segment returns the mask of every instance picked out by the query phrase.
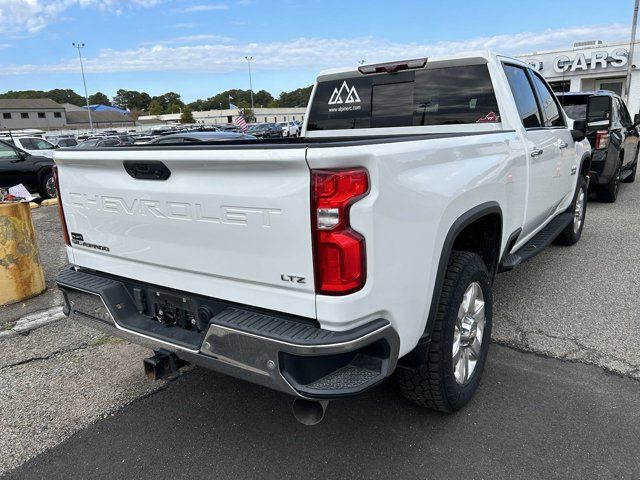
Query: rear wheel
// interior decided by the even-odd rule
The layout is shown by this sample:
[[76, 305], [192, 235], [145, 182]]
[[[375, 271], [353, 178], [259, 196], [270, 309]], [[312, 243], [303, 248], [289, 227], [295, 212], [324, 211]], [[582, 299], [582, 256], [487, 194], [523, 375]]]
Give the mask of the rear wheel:
[[573, 213], [573, 219], [558, 236], [555, 240], [555, 243], [568, 246], [573, 245], [578, 242], [581, 236], [586, 216], [587, 200], [587, 183], [585, 178], [581, 177], [579, 181], [574, 199], [568, 211]]
[[607, 184], [599, 186], [596, 192], [596, 198], [599, 202], [610, 203], [614, 203], [617, 199], [620, 184], [622, 168], [622, 159], [619, 159], [617, 167], [615, 173], [611, 179]]
[[57, 197], [57, 193], [53, 176], [52, 174], [46, 174], [42, 179], [41, 185], [40, 192], [41, 197], [45, 199], [53, 198]]
[[638, 163], [638, 159], [640, 151], [640, 147], [636, 154], [636, 157], [631, 169], [631, 174], [624, 179], [625, 184], [626, 183], [633, 183], [635, 180]]
[[418, 405], [443, 412], [453, 412], [465, 406], [473, 396], [480, 382], [489, 347], [492, 322], [492, 294], [490, 277], [484, 262], [478, 255], [468, 252], [454, 251], [451, 256], [443, 284], [431, 340], [428, 344], [418, 346], [411, 356], [417, 360], [409, 367], [399, 367], [396, 374], [400, 390], [408, 400]]

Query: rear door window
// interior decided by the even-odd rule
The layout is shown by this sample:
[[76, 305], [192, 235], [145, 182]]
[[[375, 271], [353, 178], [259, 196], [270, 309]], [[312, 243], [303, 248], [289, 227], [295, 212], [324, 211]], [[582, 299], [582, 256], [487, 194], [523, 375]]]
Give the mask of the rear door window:
[[538, 128], [543, 126], [543, 123], [534, 92], [527, 76], [525, 69], [517, 66], [505, 64], [504, 68], [520, 117], [525, 128]]
[[307, 130], [322, 130], [397, 127], [433, 125], [483, 123], [495, 123], [500, 121], [499, 111], [487, 65], [476, 65], [436, 68], [390, 74], [381, 74], [319, 82], [312, 103]]
[[20, 142], [22, 146], [25, 150], [35, 150], [37, 149], [35, 144], [34, 144], [33, 140], [29, 139], [21, 139]]
[[555, 96], [540, 77], [534, 73], [531, 76], [538, 95], [538, 98], [542, 112], [544, 124], [545, 127], [564, 127], [566, 123], [557, 103]]
[[32, 142], [35, 150], [43, 150], [54, 149], [54, 148], [53, 144], [52, 144], [47, 141], [43, 139], [32, 139]]

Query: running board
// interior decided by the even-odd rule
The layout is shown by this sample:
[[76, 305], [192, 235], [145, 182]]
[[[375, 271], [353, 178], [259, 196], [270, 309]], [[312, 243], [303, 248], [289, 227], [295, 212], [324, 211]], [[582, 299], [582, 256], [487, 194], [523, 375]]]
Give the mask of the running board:
[[573, 218], [573, 213], [567, 212], [557, 216], [530, 240], [517, 251], [513, 253], [509, 253], [505, 254], [499, 266], [499, 272], [503, 272], [512, 270], [519, 265], [529, 260], [541, 252], [553, 242], [566, 226], [570, 224]]
[[633, 171], [632, 169], [627, 169], [629, 170], [623, 170], [620, 175], [620, 180], [623, 181], [627, 179], [628, 177], [632, 175]]

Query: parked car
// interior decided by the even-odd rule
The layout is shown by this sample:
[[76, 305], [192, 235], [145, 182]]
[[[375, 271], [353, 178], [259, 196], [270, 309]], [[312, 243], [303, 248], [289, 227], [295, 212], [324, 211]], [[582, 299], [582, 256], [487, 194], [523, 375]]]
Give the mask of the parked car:
[[134, 144], [137, 145], [141, 144], [145, 144], [154, 139], [157, 138], [156, 136], [143, 134], [136, 134], [134, 138]]
[[232, 132], [206, 132], [197, 131], [193, 132], [178, 133], [161, 136], [149, 141], [148, 144], [158, 145], [159, 144], [182, 144], [202, 142], [221, 141], [246, 140], [256, 140], [255, 136]]
[[[68, 314], [156, 350], [144, 363], [147, 374], [155, 379], [176, 373], [180, 364], [195, 364], [294, 395], [295, 417], [307, 424], [319, 422], [329, 400], [360, 393], [380, 384], [395, 371], [401, 392], [413, 403], [444, 412], [457, 411], [470, 401], [480, 382], [491, 340], [494, 277], [535, 256], [552, 242], [571, 246], [580, 240], [586, 218], [587, 184], [591, 152], [584, 130], [572, 129], [550, 86], [530, 65], [515, 59], [483, 52], [469, 56], [405, 61], [320, 73], [308, 109], [304, 144], [287, 138], [280, 141], [167, 149], [141, 146], [91, 153], [64, 149], [55, 156], [60, 177], [63, 229], [73, 266], [58, 275]], [[266, 124], [252, 127], [255, 133], [281, 128]], [[540, 293], [528, 288], [526, 294], [533, 298]], [[575, 253], [576, 266], [586, 260]]]
[[88, 139], [78, 144], [75, 148], [80, 149], [111, 147], [121, 146], [122, 142], [119, 138], [115, 137], [105, 137], [103, 138], [94, 138]]
[[567, 115], [572, 119], [587, 122], [587, 136], [592, 148], [592, 159], [590, 177], [590, 185], [594, 187], [598, 201], [614, 203], [618, 195], [620, 182], [634, 182], [638, 164], [639, 130], [640, 116], [638, 115], [632, 120], [625, 103], [623, 99], [612, 91], [593, 91], [591, 92], [572, 92], [560, 94], [558, 97]]
[[69, 147], [75, 147], [78, 143], [76, 137], [72, 135], [62, 135], [58, 136], [46, 136], [46, 140], [58, 147], [64, 148]]
[[78, 145], [78, 141], [74, 138], [61, 138], [56, 141], [56, 145], [60, 147], [65, 148], [74, 147]]
[[231, 132], [242, 133], [241, 129], [238, 126], [234, 124], [224, 124], [222, 125], [216, 125], [216, 128], [220, 131]]
[[254, 136], [258, 138], [279, 138], [283, 137], [283, 133], [282, 129], [278, 124], [274, 123], [257, 123], [251, 124], [248, 128], [247, 133]]
[[0, 186], [6, 188], [14, 186], [18, 184], [22, 184], [32, 193], [37, 193], [43, 198], [51, 198], [56, 196], [55, 184], [52, 172], [53, 160], [48, 157], [31, 154], [5, 141], [0, 141]]
[[131, 135], [125, 134], [119, 134], [117, 135], [113, 136], [117, 138], [121, 141], [121, 145], [131, 145], [135, 144], [136, 139]]
[[284, 137], [295, 137], [299, 135], [300, 130], [297, 124], [292, 121], [287, 122], [280, 122], [277, 124], [281, 127]]
[[54, 144], [42, 138], [38, 137], [14, 136], [9, 138], [5, 138], [5, 141], [13, 144], [22, 150], [27, 152], [32, 155], [41, 156], [52, 158], [56, 147]]

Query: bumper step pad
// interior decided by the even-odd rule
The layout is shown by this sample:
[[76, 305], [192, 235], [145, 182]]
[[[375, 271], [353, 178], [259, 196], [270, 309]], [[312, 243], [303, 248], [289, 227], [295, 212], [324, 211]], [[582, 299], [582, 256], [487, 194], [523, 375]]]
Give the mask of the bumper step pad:
[[230, 307], [212, 318], [211, 322], [215, 324], [278, 341], [309, 346], [319, 346], [329, 344], [348, 342], [385, 326], [388, 322], [381, 319], [367, 324], [365, 328], [359, 328], [347, 331], [331, 331], [314, 326], [311, 322], [302, 324], [300, 320], [295, 320], [258, 313]]

